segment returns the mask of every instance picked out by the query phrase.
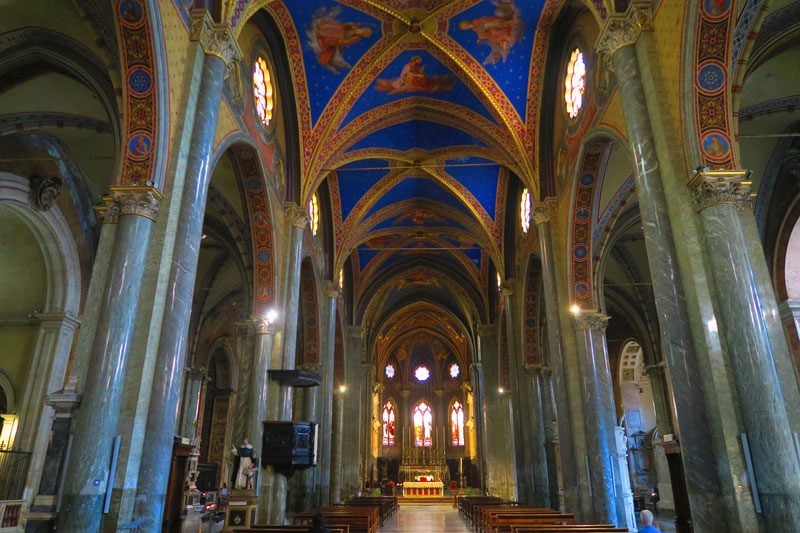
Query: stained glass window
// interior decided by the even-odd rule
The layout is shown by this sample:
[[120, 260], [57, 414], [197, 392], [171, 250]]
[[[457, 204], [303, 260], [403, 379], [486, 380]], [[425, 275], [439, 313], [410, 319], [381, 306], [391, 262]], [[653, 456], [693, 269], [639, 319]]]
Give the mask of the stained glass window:
[[391, 363], [386, 365], [385, 371], [385, 375], [389, 378], [393, 378], [395, 374], [395, 369], [394, 367]]
[[586, 68], [583, 55], [578, 47], [572, 53], [568, 64], [565, 79], [565, 91], [564, 95], [565, 99], [567, 115], [571, 118], [576, 118], [581, 109], [583, 104], [583, 96], [585, 89]]
[[316, 237], [319, 226], [319, 201], [316, 192], [312, 197], [309, 203], [308, 207], [309, 221], [312, 234]]
[[430, 447], [432, 444], [432, 411], [430, 406], [423, 401], [418, 403], [414, 409], [413, 413], [414, 433], [414, 445], [418, 447]]
[[383, 410], [383, 436], [382, 441], [384, 446], [395, 446], [395, 409], [394, 405], [391, 401], [387, 401]]
[[524, 188], [521, 197], [520, 211], [521, 227], [523, 232], [527, 233], [530, 227], [531, 203], [531, 198], [529, 190], [526, 188]]
[[456, 400], [452, 405], [450, 412], [451, 434], [451, 442], [453, 446], [462, 446], [465, 444], [464, 435], [464, 411], [462, 405]]
[[267, 62], [263, 57], [259, 57], [255, 62], [253, 72], [253, 89], [257, 116], [264, 126], [269, 126], [272, 119], [274, 104], [273, 89], [270, 71]]
[[414, 375], [418, 381], [426, 381], [430, 376], [430, 372], [428, 368], [424, 366], [420, 366], [415, 369]]
[[450, 366], [449, 371], [449, 373], [452, 378], [455, 378], [459, 376], [460, 370], [458, 364], [454, 363]]

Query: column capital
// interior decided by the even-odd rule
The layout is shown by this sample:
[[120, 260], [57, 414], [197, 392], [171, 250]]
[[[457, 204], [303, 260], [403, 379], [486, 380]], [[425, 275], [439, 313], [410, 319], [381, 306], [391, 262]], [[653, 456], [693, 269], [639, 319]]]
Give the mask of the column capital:
[[496, 325], [492, 324], [479, 324], [477, 327], [477, 332], [480, 337], [488, 337], [495, 336], [497, 332]]
[[556, 211], [556, 197], [548, 197], [539, 202], [534, 203], [531, 210], [532, 216], [536, 225], [544, 224], [550, 221], [555, 217]]
[[190, 11], [191, 21], [191, 40], [199, 42], [205, 54], [217, 56], [229, 67], [236, 61], [240, 60], [244, 56], [229, 25], [221, 23], [215, 23], [207, 9], [194, 9]]
[[525, 363], [523, 366], [524, 372], [529, 375], [537, 375], [546, 378], [552, 377], [552, 370], [549, 366], [545, 365], [541, 365]]
[[254, 317], [247, 319], [238, 321], [236, 324], [240, 329], [241, 332], [245, 334], [262, 334], [271, 335], [275, 333], [275, 324], [272, 322], [261, 318]]
[[573, 322], [573, 326], [576, 331], [591, 330], [605, 333], [610, 317], [595, 311], [587, 310], [589, 311], [583, 311], [572, 317]]
[[746, 170], [704, 170], [696, 172], [690, 183], [695, 204], [698, 212], [713, 206], [723, 204], [733, 204], [739, 209], [747, 210], [752, 209], [752, 202], [750, 188], [752, 182], [748, 179], [751, 172]]
[[349, 336], [358, 337], [363, 339], [366, 335], [366, 327], [362, 325], [349, 325], [345, 327], [345, 331]]
[[656, 376], [663, 375], [665, 371], [665, 364], [662, 362], [656, 364], [645, 366], [645, 371], [646, 375], [651, 376]]
[[514, 279], [508, 279], [501, 282], [501, 295], [505, 297], [513, 295], [513, 290], [515, 282]]
[[148, 219], [154, 221], [159, 209], [159, 205], [164, 196], [155, 188], [147, 186], [132, 186], [130, 187], [114, 187], [110, 188], [110, 195], [104, 199], [107, 206], [107, 213], [116, 218], [114, 221], [109, 221], [109, 223], [115, 223], [119, 216], [126, 215], [140, 216]]
[[81, 325], [81, 321], [77, 318], [68, 313], [41, 313], [35, 312], [30, 315], [30, 317], [36, 320], [41, 326], [58, 327], [56, 328], [66, 327], [73, 331]]
[[603, 54], [609, 59], [621, 48], [635, 44], [643, 31], [652, 31], [652, 3], [648, 0], [636, 0], [631, 2], [625, 13], [610, 16], [597, 41], [595, 49], [598, 55]]
[[187, 366], [185, 370], [187, 374], [187, 377], [194, 379], [205, 379], [207, 376], [207, 370], [205, 367]]
[[298, 228], [304, 229], [309, 221], [308, 213], [301, 207], [293, 203], [285, 204], [285, 214], [287, 222]]
[[342, 295], [342, 289], [337, 282], [329, 280], [324, 280], [322, 284], [323, 292], [325, 296], [331, 299], [339, 299]]

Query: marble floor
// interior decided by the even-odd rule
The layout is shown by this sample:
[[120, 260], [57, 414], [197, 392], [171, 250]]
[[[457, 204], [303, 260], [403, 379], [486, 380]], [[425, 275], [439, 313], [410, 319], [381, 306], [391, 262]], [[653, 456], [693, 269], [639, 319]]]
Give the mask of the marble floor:
[[469, 528], [452, 506], [422, 504], [420, 505], [401, 505], [395, 515], [383, 525], [380, 532], [439, 533], [470, 532]]

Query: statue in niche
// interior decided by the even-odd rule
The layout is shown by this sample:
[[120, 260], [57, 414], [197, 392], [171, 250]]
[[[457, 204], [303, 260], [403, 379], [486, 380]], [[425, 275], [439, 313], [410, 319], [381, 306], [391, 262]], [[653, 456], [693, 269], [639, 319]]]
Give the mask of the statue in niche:
[[253, 480], [257, 466], [255, 450], [246, 437], [244, 437], [240, 446], [232, 448], [232, 452], [236, 457], [234, 465], [232, 480], [233, 487], [237, 489], [253, 490]]

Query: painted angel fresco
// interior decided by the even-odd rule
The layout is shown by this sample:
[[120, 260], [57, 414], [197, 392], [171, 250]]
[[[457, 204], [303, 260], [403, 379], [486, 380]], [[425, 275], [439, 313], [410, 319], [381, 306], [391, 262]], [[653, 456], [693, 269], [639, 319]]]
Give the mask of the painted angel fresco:
[[483, 60], [483, 65], [491, 65], [501, 61], [505, 62], [513, 46], [522, 40], [524, 32], [524, 25], [521, 19], [521, 13], [514, 0], [491, 0], [495, 8], [494, 15], [461, 21], [458, 27], [462, 30], [473, 30], [476, 34], [478, 44], [488, 44], [492, 52]]
[[411, 209], [406, 213], [397, 217], [393, 222], [393, 226], [399, 224], [407, 220], [411, 221], [414, 225], [424, 225], [429, 222], [432, 223], [441, 223], [446, 222], [444, 218], [427, 210], [421, 209]]
[[341, 7], [321, 7], [314, 13], [311, 24], [306, 31], [310, 48], [313, 50], [320, 64], [336, 75], [343, 70], [349, 69], [351, 65], [344, 59], [343, 52], [346, 47], [354, 44], [372, 35], [372, 29], [362, 24], [354, 22], [342, 22], [338, 20], [341, 13]]
[[429, 76], [425, 73], [425, 69], [420, 56], [413, 56], [403, 68], [399, 77], [392, 79], [377, 78], [376, 82], [375, 89], [382, 92], [386, 92], [392, 94], [414, 92], [425, 92], [430, 93], [447, 91], [452, 90], [454, 83], [453, 77], [448, 74], [440, 75], [433, 75]]

